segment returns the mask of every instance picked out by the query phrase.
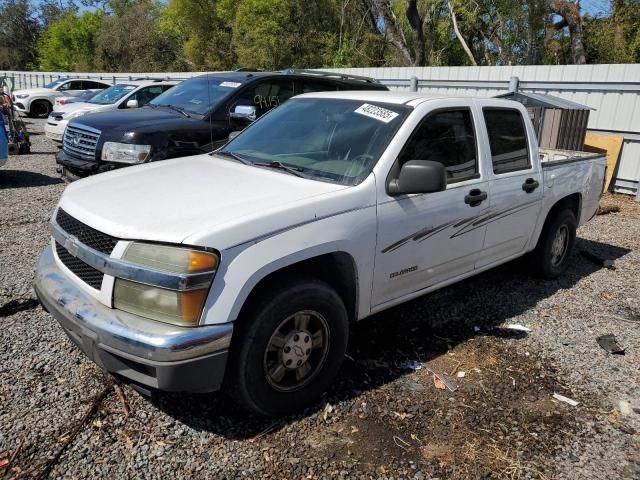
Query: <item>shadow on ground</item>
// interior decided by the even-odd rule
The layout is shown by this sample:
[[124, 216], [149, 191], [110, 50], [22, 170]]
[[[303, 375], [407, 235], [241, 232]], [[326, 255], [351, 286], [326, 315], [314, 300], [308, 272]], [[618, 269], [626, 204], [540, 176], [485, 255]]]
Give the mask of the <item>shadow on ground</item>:
[[[171, 416], [195, 429], [207, 431], [232, 439], [245, 439], [276, 430], [322, 409], [327, 402], [334, 404], [396, 380], [411, 372], [405, 365], [407, 361], [416, 360], [427, 362], [438, 358], [456, 346], [476, 336], [495, 336], [517, 340], [525, 334], [495, 327], [533, 308], [537, 303], [563, 289], [571, 288], [579, 281], [602, 267], [574, 252], [567, 272], [558, 280], [544, 281], [523, 273], [523, 262], [515, 261], [371, 317], [353, 326], [348, 353], [340, 375], [321, 401], [300, 414], [276, 420], [263, 418], [247, 413], [222, 394], [193, 395], [181, 394], [156, 394], [153, 403]], [[576, 250], [587, 250], [605, 259], [616, 260], [631, 250], [579, 238], [576, 243]], [[372, 363], [386, 367], [373, 369], [366, 367]]]
[[35, 187], [46, 186], [64, 183], [62, 179], [45, 175], [39, 173], [27, 171], [11, 170], [2, 169], [0, 172], [0, 190], [5, 189], [28, 187]]

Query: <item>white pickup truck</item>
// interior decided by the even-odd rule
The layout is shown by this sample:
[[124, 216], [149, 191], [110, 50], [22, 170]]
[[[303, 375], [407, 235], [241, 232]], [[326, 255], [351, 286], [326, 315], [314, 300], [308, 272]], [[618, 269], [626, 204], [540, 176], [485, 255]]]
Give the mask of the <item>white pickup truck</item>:
[[42, 304], [57, 319], [71, 339], [97, 364], [134, 384], [138, 389], [201, 392], [223, 389], [248, 408], [266, 415], [280, 415], [315, 401], [336, 377], [344, 356], [351, 323], [528, 253], [541, 276], [553, 278], [563, 273], [579, 227], [595, 214], [603, 187], [605, 157], [578, 152], [540, 152], [526, 111], [521, 104], [505, 100], [470, 98], [435, 98], [415, 93], [354, 91], [299, 95], [256, 122], [217, 152], [117, 170], [68, 185], [51, 219], [52, 241], [38, 262], [35, 289]]

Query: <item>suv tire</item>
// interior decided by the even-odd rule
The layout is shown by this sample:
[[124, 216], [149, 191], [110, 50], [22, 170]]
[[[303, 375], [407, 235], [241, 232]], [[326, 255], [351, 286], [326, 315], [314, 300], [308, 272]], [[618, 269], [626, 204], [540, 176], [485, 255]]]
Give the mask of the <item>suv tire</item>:
[[535, 274], [547, 279], [554, 279], [561, 275], [566, 269], [568, 265], [568, 261], [575, 243], [577, 223], [574, 213], [569, 209], [560, 211], [545, 223], [536, 247], [529, 258], [531, 267]]
[[259, 294], [239, 321], [235, 331], [225, 381], [225, 391], [245, 407], [262, 415], [275, 416], [296, 411], [317, 400], [328, 388], [340, 369], [347, 347], [349, 328], [347, 311], [341, 299], [334, 289], [324, 282], [309, 276], [296, 276], [283, 282], [273, 283]]

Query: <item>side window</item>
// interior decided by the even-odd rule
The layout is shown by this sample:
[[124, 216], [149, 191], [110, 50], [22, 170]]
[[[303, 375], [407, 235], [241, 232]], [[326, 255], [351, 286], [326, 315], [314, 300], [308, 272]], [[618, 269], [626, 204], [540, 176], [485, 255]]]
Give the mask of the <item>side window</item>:
[[285, 79], [275, 79], [277, 80], [266, 81], [251, 85], [242, 93], [235, 103], [235, 105], [251, 105], [256, 107], [257, 116], [262, 115], [271, 109], [283, 103], [294, 95], [293, 81]]
[[476, 140], [472, 117], [470, 108], [435, 111], [428, 115], [415, 130], [405, 146], [399, 157], [400, 165], [410, 160], [427, 160], [440, 162], [444, 165], [447, 175], [448, 183], [474, 178], [479, 174], [477, 161]]
[[499, 174], [528, 169], [532, 166], [529, 157], [525, 124], [521, 114], [518, 110], [501, 108], [484, 108], [483, 113], [488, 133], [492, 158], [493, 170], [495, 174]]
[[83, 81], [82, 85], [83, 89], [102, 89], [106, 88], [104, 84], [98, 82], [92, 81]]
[[83, 90], [83, 81], [79, 80], [76, 80], [69, 82], [69, 86], [68, 89], [71, 90]]
[[327, 91], [334, 91], [337, 89], [336, 84], [332, 84], [313, 80], [305, 80], [299, 80], [299, 86], [300, 90], [299, 93], [305, 93]]
[[75, 82], [68, 81], [66, 82], [61, 84], [57, 89], [59, 91], [66, 91], [71, 89], [71, 85]]
[[143, 106], [147, 104], [157, 96], [164, 91], [161, 86], [149, 86], [139, 90], [130, 97], [129, 100], [133, 100], [134, 99], [138, 101], [138, 105], [139, 107]]

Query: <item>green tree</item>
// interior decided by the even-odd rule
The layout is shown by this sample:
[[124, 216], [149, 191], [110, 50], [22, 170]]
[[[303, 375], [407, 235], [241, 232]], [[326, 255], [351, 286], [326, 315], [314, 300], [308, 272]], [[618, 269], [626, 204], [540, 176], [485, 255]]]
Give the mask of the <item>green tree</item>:
[[0, 67], [5, 70], [25, 70], [33, 67], [36, 59], [36, 46], [39, 29], [38, 21], [28, 0], [1, 0], [0, 5], [0, 39]]
[[150, 0], [129, 1], [120, 0], [116, 3], [111, 1], [113, 12], [105, 16], [96, 39], [96, 58], [97, 68], [107, 71], [124, 72], [128, 71], [139, 72], [155, 72], [169, 69], [175, 64], [178, 48], [172, 38], [160, 30], [160, 14], [164, 4], [160, 1]]
[[73, 12], [67, 12], [59, 19], [51, 23], [43, 32], [38, 43], [38, 54], [40, 68], [46, 70], [75, 71], [93, 71], [96, 67], [96, 38], [102, 27], [105, 14], [99, 10], [92, 12], [86, 12], [79, 16]]
[[179, 45], [177, 64], [192, 70], [201, 70], [205, 69], [216, 70], [230, 69], [235, 63], [235, 53], [231, 47], [232, 27], [237, 2], [230, 0], [170, 0], [161, 13], [161, 30]]

